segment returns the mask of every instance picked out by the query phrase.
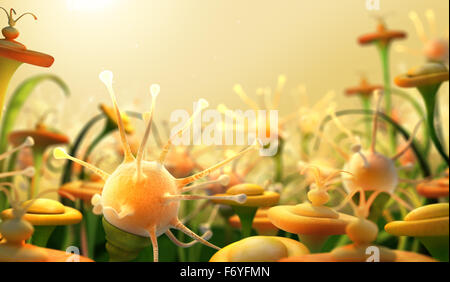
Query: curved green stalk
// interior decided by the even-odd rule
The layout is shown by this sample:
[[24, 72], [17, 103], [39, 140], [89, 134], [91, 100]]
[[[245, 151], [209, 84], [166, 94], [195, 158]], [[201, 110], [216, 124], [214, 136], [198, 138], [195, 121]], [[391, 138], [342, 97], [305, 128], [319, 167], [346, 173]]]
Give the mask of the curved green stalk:
[[[392, 94], [397, 95], [410, 103], [420, 117], [421, 117], [425, 120], [426, 119], [426, 115], [420, 104], [412, 97], [407, 93], [398, 89], [394, 88], [392, 90]], [[426, 157], [427, 156], [428, 156], [431, 146], [430, 140], [429, 137], [430, 137], [429, 133], [428, 126], [424, 126], [424, 138], [423, 151]]]
[[[99, 121], [106, 117], [102, 114], [98, 114], [98, 115], [94, 117], [90, 120], [88, 122], [82, 129], [76, 139], [70, 151], [70, 155], [75, 156], [76, 156], [79, 148], [83, 140], [90, 128], [94, 125]], [[69, 161], [68, 160], [64, 169], [63, 176], [61, 180], [61, 185], [62, 185], [71, 181], [72, 176], [73, 162]]]
[[440, 83], [438, 84], [426, 86], [418, 87], [418, 89], [422, 96], [424, 100], [427, 112], [427, 120], [426, 120], [431, 139], [439, 153], [449, 166], [449, 158], [444, 149], [439, 139], [438, 135], [436, 131], [436, 127], [434, 123], [435, 119], [435, 111], [437, 92], [440, 86]]
[[[413, 150], [418, 161], [423, 175], [425, 177], [431, 176], [431, 170], [426, 158], [423, 157], [421, 152], [418, 147], [416, 141], [412, 141], [411, 148]], [[395, 130], [401, 134], [405, 140], [408, 140], [410, 137], [409, 133], [400, 125], [394, 121], [389, 117], [383, 113], [378, 113], [379, 117], [383, 119], [387, 122], [391, 124]], [[373, 110], [367, 111], [356, 109], [349, 109], [351, 110], [346, 110], [335, 112], [336, 116], [349, 115], [356, 115], [354, 114], [363, 115], [374, 115], [375, 113]], [[319, 129], [322, 133], [327, 123], [332, 120], [331, 116], [328, 116], [323, 119]], [[320, 140], [321, 139], [317, 138], [314, 148], [317, 150], [320, 144]]]
[[[36, 87], [38, 85], [42, 82], [46, 80], [52, 81], [58, 85], [63, 91], [66, 96], [70, 96], [70, 92], [68, 87], [63, 80], [58, 77], [54, 75], [48, 74], [41, 75], [37, 75], [27, 79], [20, 84], [13, 93], [6, 108], [5, 115], [2, 121], [2, 126], [0, 134], [0, 153], [2, 153], [6, 150], [8, 143], [7, 137], [13, 128], [16, 120], [20, 113], [21, 109], [24, 104], [26, 100]], [[2, 160], [0, 163], [0, 170], [4, 169], [4, 163]]]
[[[107, 118], [105, 125], [103, 129], [100, 133], [92, 142], [87, 149], [83, 158], [84, 161], [87, 161], [91, 153], [102, 140], [106, 137], [112, 132], [117, 129], [117, 127], [113, 122], [108, 119]], [[85, 170], [83, 166], [80, 173], [80, 179], [84, 179], [85, 175]]]

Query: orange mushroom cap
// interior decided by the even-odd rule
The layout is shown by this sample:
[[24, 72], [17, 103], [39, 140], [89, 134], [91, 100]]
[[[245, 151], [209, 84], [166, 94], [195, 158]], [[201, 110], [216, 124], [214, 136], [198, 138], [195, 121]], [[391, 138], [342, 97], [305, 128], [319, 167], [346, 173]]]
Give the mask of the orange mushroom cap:
[[363, 45], [369, 44], [377, 41], [381, 41], [387, 43], [395, 39], [401, 39], [406, 38], [406, 33], [402, 31], [387, 30], [385, 24], [381, 22], [380, 22], [377, 27], [377, 31], [376, 32], [363, 35], [358, 38], [358, 42]]
[[46, 148], [44, 147], [60, 144], [68, 144], [69, 140], [67, 136], [62, 134], [57, 133], [41, 128], [42, 129], [30, 130], [21, 130], [15, 131], [10, 133], [8, 137], [9, 141], [15, 146], [22, 144], [27, 137], [32, 137], [35, 142], [35, 147]]
[[362, 78], [359, 86], [347, 88], [344, 93], [349, 96], [357, 95], [361, 95], [367, 97], [368, 97], [372, 94], [374, 90], [383, 89], [383, 86], [379, 85], [373, 85], [369, 84], [366, 78]]
[[16, 19], [13, 19], [13, 12], [15, 13], [14, 9], [10, 9], [10, 14], [3, 8], [2, 8], [7, 14], [8, 18], [9, 26], [2, 29], [3, 39], [0, 39], [0, 57], [2, 57], [20, 62], [43, 67], [49, 67], [53, 64], [54, 60], [52, 56], [42, 53], [34, 51], [27, 50], [26, 46], [19, 42], [15, 40], [19, 35], [19, 31], [14, 27], [16, 23], [23, 15], [28, 14], [32, 15], [36, 19], [38, 19], [34, 15], [30, 13], [26, 13]]
[[96, 194], [101, 194], [104, 185], [104, 181], [97, 181], [93, 182], [91, 181], [87, 182], [83, 181], [74, 181], [65, 184], [59, 188], [58, 192], [60, 196], [65, 197], [70, 199], [70, 196], [76, 199], [80, 199], [86, 202], [90, 202], [92, 197]]
[[416, 186], [417, 192], [421, 195], [427, 198], [434, 198], [447, 197], [449, 194], [449, 180], [448, 176], [437, 179], [421, 183]]

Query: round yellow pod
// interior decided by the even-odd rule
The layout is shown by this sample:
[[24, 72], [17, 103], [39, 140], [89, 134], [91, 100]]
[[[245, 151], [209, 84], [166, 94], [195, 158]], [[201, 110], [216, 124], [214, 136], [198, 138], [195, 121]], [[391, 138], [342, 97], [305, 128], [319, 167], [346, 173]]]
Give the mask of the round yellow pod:
[[245, 184], [241, 184], [235, 185], [229, 188], [226, 192], [227, 194], [236, 195], [241, 194], [245, 194], [248, 196], [252, 196], [261, 195], [264, 193], [264, 189], [260, 186], [261, 185], [244, 183]]
[[[65, 212], [65, 210], [64, 205], [63, 205], [59, 202], [54, 200], [48, 199], [38, 198], [40, 199], [35, 199], [31, 206], [28, 208], [27, 213], [40, 214], [61, 214]], [[23, 202], [22, 207], [26, 207], [32, 200], [28, 200], [28, 201]]]
[[346, 234], [354, 243], [359, 244], [367, 244], [372, 242], [376, 240], [378, 233], [378, 228], [376, 224], [366, 219], [358, 218], [349, 223], [346, 228]]
[[435, 204], [423, 206], [413, 210], [406, 215], [404, 219], [406, 221], [419, 220], [435, 218], [442, 217], [448, 217], [449, 215], [449, 203], [437, 203], [439, 204]]
[[210, 260], [210, 262], [273, 262], [285, 257], [296, 256], [310, 253], [309, 250], [301, 243], [295, 240], [287, 238], [274, 236], [253, 236], [241, 240], [231, 244], [218, 251]]

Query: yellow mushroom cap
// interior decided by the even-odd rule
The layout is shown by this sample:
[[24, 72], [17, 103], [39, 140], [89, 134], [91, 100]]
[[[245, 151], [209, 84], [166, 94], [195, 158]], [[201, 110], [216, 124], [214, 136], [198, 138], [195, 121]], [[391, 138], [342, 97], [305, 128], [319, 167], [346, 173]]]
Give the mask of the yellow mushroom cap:
[[260, 186], [256, 184], [252, 184], [244, 183], [245, 184], [240, 184], [230, 187], [225, 194], [216, 194], [216, 196], [224, 196], [244, 194], [248, 196], [245, 202], [241, 204], [231, 200], [226, 200], [218, 199], [212, 200], [216, 203], [228, 205], [242, 206], [253, 207], [269, 207], [274, 205], [278, 203], [280, 195], [278, 193], [270, 191], [266, 191]]
[[324, 206], [319, 207], [315, 207], [308, 203], [292, 206], [276, 206], [269, 209], [268, 216], [272, 223], [280, 229], [291, 233], [307, 235], [331, 235], [346, 234], [346, 227], [355, 217], [341, 213], [338, 213], [332, 209]]
[[386, 224], [385, 229], [388, 233], [398, 236], [415, 236], [419, 237], [432, 236], [442, 236], [449, 235], [449, 203], [439, 203], [420, 207], [408, 213], [403, 221], [394, 221]]
[[[24, 216], [23, 219], [29, 222], [35, 226], [46, 226], [69, 225], [79, 223], [82, 219], [82, 215], [79, 211], [75, 209], [70, 207], [64, 206], [57, 201], [48, 199], [37, 199], [31, 206], [27, 212]], [[0, 217], [4, 220], [13, 219], [14, 217], [12, 209], [7, 209], [0, 213]], [[27, 205], [29, 201], [28, 201], [23, 204]]]
[[308, 248], [301, 243], [295, 240], [287, 238], [274, 236], [252, 236], [233, 243], [216, 252], [210, 260], [210, 262], [274, 262], [284, 257], [297, 256], [310, 253], [309, 252]]
[[407, 74], [401, 75], [395, 78], [395, 83], [400, 87], [418, 87], [427, 85], [431, 85], [441, 83], [449, 80], [449, 74], [448, 70], [444, 64], [436, 62], [429, 62], [421, 66], [414, 68], [408, 71]]
[[[100, 104], [100, 108], [103, 113], [105, 114], [108, 119], [117, 125], [117, 117], [115, 111], [112, 107], [109, 107], [104, 104]], [[134, 132], [134, 128], [131, 123], [130, 120], [129, 116], [121, 112], [121, 116], [123, 124], [125, 131], [127, 134], [131, 134]]]

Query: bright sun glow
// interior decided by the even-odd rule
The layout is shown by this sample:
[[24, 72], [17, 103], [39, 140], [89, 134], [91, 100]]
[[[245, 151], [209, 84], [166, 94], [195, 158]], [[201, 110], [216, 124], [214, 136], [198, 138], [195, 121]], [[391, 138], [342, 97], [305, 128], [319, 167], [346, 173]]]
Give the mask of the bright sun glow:
[[113, 0], [67, 0], [67, 6], [69, 10], [76, 11], [94, 11], [102, 9], [108, 6]]

